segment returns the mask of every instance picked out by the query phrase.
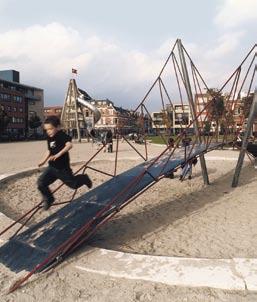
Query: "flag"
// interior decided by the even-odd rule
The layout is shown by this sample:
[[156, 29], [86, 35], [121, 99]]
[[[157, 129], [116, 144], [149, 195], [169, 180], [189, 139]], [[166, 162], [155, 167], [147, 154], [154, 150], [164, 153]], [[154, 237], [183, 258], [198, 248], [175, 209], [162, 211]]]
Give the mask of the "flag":
[[77, 74], [77, 69], [72, 68], [72, 73]]

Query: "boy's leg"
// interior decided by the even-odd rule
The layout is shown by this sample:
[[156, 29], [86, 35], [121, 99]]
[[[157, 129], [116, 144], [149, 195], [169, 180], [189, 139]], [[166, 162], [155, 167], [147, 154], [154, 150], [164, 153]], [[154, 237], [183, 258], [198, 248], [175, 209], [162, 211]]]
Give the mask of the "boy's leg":
[[41, 193], [43, 196], [45, 202], [44, 207], [47, 210], [54, 201], [54, 199], [53, 195], [49, 189], [48, 186], [58, 179], [57, 178], [52, 168], [51, 167], [47, 167], [45, 171], [41, 174], [37, 181], [38, 189]]
[[74, 176], [76, 180], [76, 185], [77, 187], [75, 188], [78, 188], [82, 186], [82, 185], [86, 185], [89, 189], [92, 188], [92, 182], [88, 175], [86, 174], [82, 174]]
[[82, 186], [83, 185], [87, 185], [88, 189], [92, 187], [92, 182], [90, 178], [89, 178], [87, 174], [82, 174], [74, 176], [72, 171], [71, 169], [67, 170], [69, 169], [65, 170], [60, 170], [58, 173], [58, 178], [63, 181], [66, 185], [74, 189], [76, 189]]

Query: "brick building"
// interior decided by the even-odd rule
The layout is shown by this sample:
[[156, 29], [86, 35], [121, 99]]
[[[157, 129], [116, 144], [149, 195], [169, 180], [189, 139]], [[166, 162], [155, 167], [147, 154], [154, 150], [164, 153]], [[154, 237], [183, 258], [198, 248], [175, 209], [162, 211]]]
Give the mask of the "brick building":
[[[95, 129], [100, 129], [98, 130], [109, 128], [114, 129], [118, 127], [123, 129], [122, 130], [126, 133], [127, 131], [127, 133], [134, 130], [135, 126], [135, 120], [132, 116], [131, 112], [129, 110], [121, 108], [121, 107], [114, 106], [113, 102], [107, 99], [104, 100], [93, 100], [92, 99], [91, 104], [95, 106], [100, 110], [101, 114], [101, 118], [95, 125]], [[89, 117], [93, 115], [92, 114], [88, 109], [84, 109], [84, 113], [87, 118], [91, 118]]]
[[[114, 129], [118, 127], [122, 128], [125, 133], [127, 132], [134, 131], [135, 127], [135, 119], [130, 111], [126, 109], [120, 107], [114, 106], [113, 102], [107, 99], [103, 100], [94, 100], [90, 98], [86, 101], [90, 101], [92, 105], [98, 108], [101, 113], [101, 119], [93, 126], [93, 116], [91, 111], [87, 108], [83, 108], [83, 112], [86, 121], [89, 126], [90, 127], [94, 126], [95, 129], [102, 130], [109, 128]], [[44, 108], [44, 118], [50, 115], [55, 115], [61, 117], [62, 110], [63, 106], [49, 106]], [[83, 90], [79, 89], [79, 91], [85, 95], [88, 95]], [[82, 124], [83, 120], [80, 115], [79, 120]]]
[[[10, 135], [22, 136], [26, 136], [33, 132], [29, 127], [28, 122], [31, 115], [37, 115], [43, 121], [43, 110], [44, 94], [43, 89], [38, 88], [31, 86], [25, 85], [20, 83], [20, 75], [18, 71], [12, 70], [5, 70], [0, 72], [0, 105], [5, 111], [10, 118], [10, 122], [7, 127], [6, 134]], [[38, 133], [42, 131], [42, 129], [38, 129]]]
[[49, 116], [54, 115], [59, 117], [60, 119], [62, 111], [62, 106], [47, 106], [49, 107], [44, 107], [44, 119], [45, 119]]
[[[205, 107], [212, 98], [209, 93], [204, 93], [202, 94], [196, 94], [195, 97], [195, 102], [197, 110], [197, 116], [199, 113], [199, 123], [201, 127], [207, 119], [207, 111]], [[234, 112], [234, 121], [236, 125], [237, 128], [240, 129], [245, 127], [245, 125], [240, 125], [242, 124], [243, 116], [243, 109], [242, 111], [243, 103], [243, 97], [247, 95], [245, 93], [241, 93], [241, 95], [239, 99], [234, 101], [233, 104], [234, 108], [232, 108]], [[257, 132], [257, 121], [255, 121], [253, 127], [253, 132]], [[215, 122], [212, 122], [211, 127], [212, 130], [215, 130]], [[253, 93], [249, 94], [253, 96]]]

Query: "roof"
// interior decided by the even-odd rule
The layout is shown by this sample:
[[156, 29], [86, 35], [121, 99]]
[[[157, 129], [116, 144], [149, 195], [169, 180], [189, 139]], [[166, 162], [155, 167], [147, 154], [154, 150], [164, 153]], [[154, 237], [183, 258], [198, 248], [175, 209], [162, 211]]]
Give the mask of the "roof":
[[25, 88], [27, 88], [39, 90], [43, 91], [43, 89], [41, 88], [36, 87], [23, 84], [11, 81], [3, 80], [5, 79], [0, 78], [0, 82], [4, 82], [9, 83], [16, 86], [21, 86]]
[[78, 89], [81, 94], [83, 94], [83, 95], [86, 101], [87, 100], [92, 100], [92, 99], [87, 92], [79, 88]]
[[129, 110], [125, 109], [124, 109], [121, 107], [114, 106], [114, 109], [118, 112], [119, 112], [123, 114], [128, 114], [131, 112]]
[[113, 102], [108, 99], [93, 99], [95, 100], [91, 100], [97, 103], [103, 102], [107, 102], [107, 103], [112, 105], [113, 107]]
[[45, 105], [44, 110], [47, 109], [61, 109], [64, 107], [60, 105], [57, 106], [46, 106]]

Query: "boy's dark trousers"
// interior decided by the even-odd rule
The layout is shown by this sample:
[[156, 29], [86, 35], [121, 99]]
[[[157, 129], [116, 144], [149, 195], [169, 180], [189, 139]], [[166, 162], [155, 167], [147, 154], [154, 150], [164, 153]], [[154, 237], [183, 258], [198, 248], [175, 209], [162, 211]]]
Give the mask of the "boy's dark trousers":
[[82, 185], [86, 185], [90, 188], [92, 187], [92, 183], [90, 179], [87, 174], [82, 174], [74, 176], [72, 170], [69, 168], [60, 170], [55, 168], [51, 166], [48, 166], [44, 172], [39, 177], [37, 182], [39, 191], [42, 193], [43, 197], [47, 199], [47, 200], [50, 204], [54, 202], [54, 198], [51, 192], [48, 187], [51, 184], [58, 179], [60, 179], [65, 184], [70, 187], [74, 189], [76, 189], [82, 186]]

